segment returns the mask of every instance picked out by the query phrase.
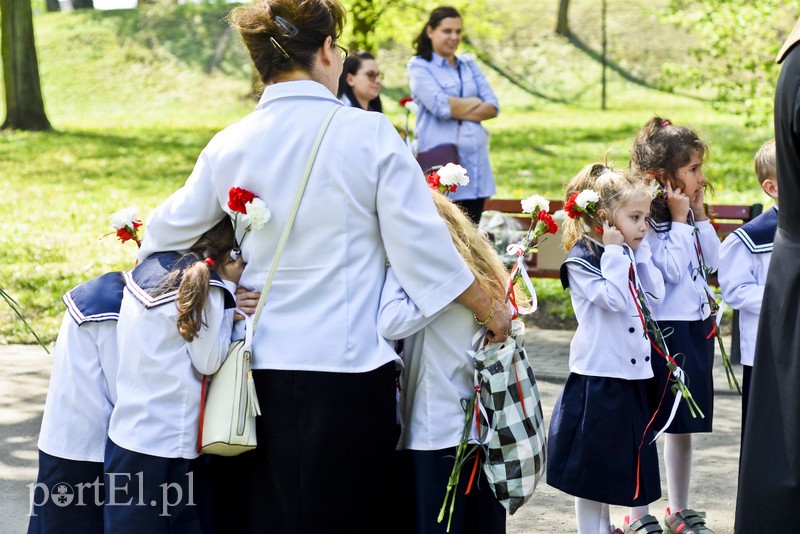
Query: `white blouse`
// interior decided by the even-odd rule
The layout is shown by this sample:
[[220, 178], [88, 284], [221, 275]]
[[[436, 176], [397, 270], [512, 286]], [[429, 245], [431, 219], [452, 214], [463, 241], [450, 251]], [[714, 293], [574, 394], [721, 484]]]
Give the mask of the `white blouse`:
[[720, 267], [718, 276], [724, 302], [734, 309], [739, 310], [740, 348], [741, 364], [750, 366], [754, 365], [755, 345], [766, 280], [772, 253], [768, 252], [753, 254], [739, 237], [732, 233], [724, 240], [720, 249]]
[[[278, 83], [267, 87], [254, 113], [217, 134], [201, 154], [187, 183], [152, 213], [139, 257], [143, 258], [156, 251], [185, 249], [226, 214], [229, 188], [236, 186], [250, 190], [265, 201], [273, 216], [263, 228], [249, 232], [241, 248], [246, 265], [239, 285], [253, 291], [262, 290], [312, 145], [323, 119], [333, 106], [343, 106], [333, 120], [322, 143], [286, 247], [253, 340], [253, 368], [337, 372], [366, 372], [398, 359], [392, 347], [377, 332], [376, 321], [387, 256], [405, 289], [426, 315], [435, 314], [469, 287], [474, 278], [456, 251], [446, 227], [437, 214], [420, 167], [385, 115], [344, 106], [321, 84], [308, 80]], [[234, 334], [243, 337], [241, 321]]]
[[103, 462], [110, 415], [116, 398], [115, 378], [117, 373], [117, 354], [116, 321], [86, 322], [79, 327], [69, 313], [65, 313], [58, 336], [53, 356], [53, 363], [38, 445], [39, 450], [55, 457], [79, 461]]
[[117, 330], [120, 357], [117, 379], [117, 401], [111, 416], [108, 436], [116, 444], [128, 450], [159, 457], [192, 459], [198, 456], [197, 444], [202, 375], [215, 373], [224, 361], [230, 341], [233, 319], [233, 309], [224, 309], [224, 291], [235, 292], [235, 284], [225, 280], [226, 289], [211, 286], [204, 310], [205, 327], [201, 328], [196, 339], [187, 343], [180, 335], [177, 328], [177, 308], [174, 301], [148, 309], [125, 288]]
[[578, 325], [570, 347], [570, 372], [583, 375], [629, 379], [646, 379], [654, 376], [650, 361], [651, 345], [646, 336], [636, 303], [629, 287], [629, 272], [633, 263], [635, 276], [641, 288], [648, 296], [652, 311], [652, 303], [664, 297], [664, 283], [660, 273], [650, 262], [650, 249], [643, 241], [635, 253], [626, 246], [607, 245], [600, 259], [600, 270], [585, 262], [567, 260], [570, 294]]
[[404, 339], [402, 388], [400, 396], [399, 409], [403, 431], [398, 445], [398, 449], [437, 450], [458, 445], [464, 424], [465, 415], [460, 400], [472, 396], [474, 380], [473, 374], [474, 368], [473, 357], [466, 352], [473, 349], [471, 342], [473, 336], [481, 327], [474, 320], [471, 312], [463, 305], [452, 303], [436, 314], [427, 318], [408, 296], [390, 267], [382, 293], [378, 324], [380, 334], [390, 340]]
[[[672, 222], [669, 230], [661, 233], [650, 231], [645, 238], [651, 247], [654, 265], [663, 273], [666, 292], [664, 298], [653, 310], [654, 318], [658, 320], [685, 321], [703, 320], [711, 314], [707, 295], [708, 287], [702, 275], [696, 250], [695, 227], [687, 224]], [[715, 230], [709, 221], [699, 221], [695, 223], [698, 232], [698, 239], [706, 267], [712, 272], [717, 271], [720, 242]]]

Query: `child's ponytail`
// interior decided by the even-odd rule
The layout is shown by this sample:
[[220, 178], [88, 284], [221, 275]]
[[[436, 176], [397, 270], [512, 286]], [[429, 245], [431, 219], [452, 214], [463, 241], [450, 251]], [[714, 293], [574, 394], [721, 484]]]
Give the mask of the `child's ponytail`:
[[[562, 247], [568, 252], [585, 234], [585, 224], [583, 216], [573, 219], [567, 216], [562, 223]], [[569, 182], [565, 188], [565, 201], [567, 201], [574, 193], [593, 188], [595, 178], [592, 174], [592, 170], [597, 164], [589, 164], [580, 170], [576, 176]]]
[[631, 168], [635, 171], [652, 175], [661, 185], [665, 185], [666, 180], [674, 177], [679, 168], [689, 164], [694, 152], [698, 151], [705, 157], [708, 153], [708, 146], [699, 137], [695, 131], [687, 127], [672, 124], [669, 120], [661, 117], [655, 116], [644, 125], [637, 135], [631, 149]]
[[203, 312], [210, 288], [211, 271], [214, 267], [232, 261], [229, 254], [235, 243], [235, 237], [232, 224], [229, 218], [225, 217], [219, 223], [202, 235], [198, 241], [192, 246], [190, 254], [195, 257], [195, 261], [178, 273], [180, 280], [176, 302], [178, 310], [177, 324], [179, 333], [186, 341], [190, 342], [196, 338], [200, 329], [206, 325], [204, 321]]
[[184, 339], [189, 342], [196, 338], [201, 327], [206, 326], [203, 317], [203, 313], [210, 286], [210, 274], [211, 266], [201, 258], [187, 267], [183, 271], [176, 302], [178, 310], [177, 326], [179, 332]]
[[[708, 154], [708, 147], [699, 137], [695, 131], [687, 127], [672, 124], [668, 119], [656, 116], [649, 120], [638, 133], [631, 149], [631, 170], [650, 176], [664, 187], [669, 180], [672, 187], [681, 187], [676, 178], [678, 169], [690, 163], [694, 152], [699, 151], [704, 159]], [[658, 222], [670, 220], [670, 214], [665, 198], [657, 198], [652, 202], [651, 217]], [[710, 188], [709, 183], [703, 187]]]

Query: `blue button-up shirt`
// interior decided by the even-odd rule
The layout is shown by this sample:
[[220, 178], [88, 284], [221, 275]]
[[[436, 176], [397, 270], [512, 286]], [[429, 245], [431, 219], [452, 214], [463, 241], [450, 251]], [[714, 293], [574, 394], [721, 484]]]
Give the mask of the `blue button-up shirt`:
[[409, 83], [413, 99], [419, 106], [416, 127], [418, 150], [425, 150], [444, 143], [457, 143], [461, 165], [465, 167], [471, 182], [451, 195], [454, 200], [458, 200], [490, 197], [497, 192], [489, 159], [489, 135], [480, 122], [452, 119], [449, 97], [477, 97], [499, 109], [499, 103], [483, 73], [472, 59], [456, 58], [456, 66], [452, 65], [444, 58], [434, 53], [430, 62], [419, 56], [412, 57], [408, 64]]

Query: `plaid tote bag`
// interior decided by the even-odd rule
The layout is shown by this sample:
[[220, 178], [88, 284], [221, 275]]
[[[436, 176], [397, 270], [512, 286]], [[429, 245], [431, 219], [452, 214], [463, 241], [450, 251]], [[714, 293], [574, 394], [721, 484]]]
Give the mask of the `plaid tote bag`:
[[476, 385], [479, 389], [482, 423], [486, 425], [482, 441], [486, 449], [486, 459], [482, 466], [493, 493], [511, 515], [531, 498], [538, 482], [545, 472], [546, 452], [546, 427], [535, 377], [524, 347], [516, 338], [523, 339], [524, 325], [519, 321], [514, 321], [511, 335], [502, 342], [483, 345], [474, 353], [476, 373]]

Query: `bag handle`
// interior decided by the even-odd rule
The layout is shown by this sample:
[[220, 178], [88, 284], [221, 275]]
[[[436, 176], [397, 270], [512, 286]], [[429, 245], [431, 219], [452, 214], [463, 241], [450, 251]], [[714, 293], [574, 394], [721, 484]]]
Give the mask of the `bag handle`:
[[259, 299], [255, 313], [253, 315], [252, 324], [247, 324], [248, 336], [254, 332], [265, 303], [267, 295], [270, 289], [277, 270], [277, 266], [288, 239], [288, 235], [292, 227], [305, 189], [319, 149], [324, 136], [333, 117], [343, 106], [337, 105], [327, 115], [320, 128], [309, 156], [288, 219], [285, 225], [277, 247], [270, 271]]

